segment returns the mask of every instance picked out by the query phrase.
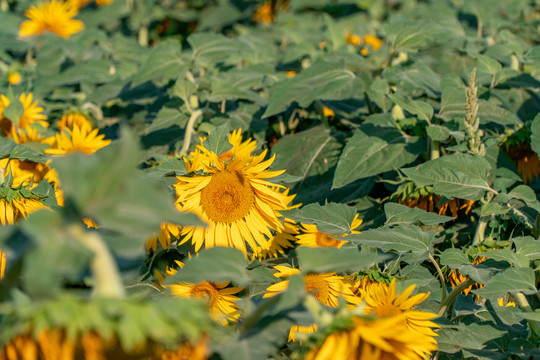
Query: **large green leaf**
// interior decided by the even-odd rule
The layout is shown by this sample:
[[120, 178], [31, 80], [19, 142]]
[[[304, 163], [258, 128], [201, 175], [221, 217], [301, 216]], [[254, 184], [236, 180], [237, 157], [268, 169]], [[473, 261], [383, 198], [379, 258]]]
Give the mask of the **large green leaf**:
[[462, 274], [468, 276], [477, 283], [484, 284], [499, 270], [487, 266], [483, 263], [476, 265], [472, 265], [467, 256], [462, 250], [453, 248], [445, 250], [441, 255], [440, 260], [441, 265], [450, 267], [450, 269], [457, 270]]
[[296, 76], [292, 78], [288, 78], [278, 82], [271, 87], [269, 97], [269, 103], [262, 117], [269, 117], [282, 112], [287, 109], [290, 104], [297, 102], [300, 107], [306, 107], [316, 100], [339, 100], [349, 98], [363, 91], [363, 87], [354, 73], [338, 62], [329, 62], [320, 60], [301, 72]]
[[201, 144], [209, 150], [213, 152], [218, 155], [220, 155], [225, 152], [232, 148], [232, 144], [228, 141], [229, 132], [230, 132], [228, 124], [223, 125], [218, 127], [211, 132], [206, 140]]
[[288, 210], [279, 212], [284, 216], [297, 222], [301, 222], [305, 224], [316, 224], [318, 231], [336, 235], [351, 234], [351, 225], [356, 213], [356, 208], [348, 206], [344, 204], [333, 203], [329, 203], [322, 206], [316, 203], [307, 205], [299, 209]]
[[446, 156], [429, 161], [413, 168], [402, 169], [403, 173], [412, 180], [419, 186], [433, 186], [433, 192], [439, 195], [443, 195], [449, 198], [460, 198], [470, 200], [480, 200], [486, 191], [493, 191], [486, 180], [491, 167], [487, 160], [479, 156], [475, 156], [466, 154], [455, 154]]
[[353, 137], [348, 141], [341, 155], [336, 168], [332, 188], [339, 188], [351, 183], [359, 179], [365, 178], [388, 171], [397, 169], [415, 160], [419, 154], [423, 151], [423, 144], [418, 137], [407, 136], [401, 132], [396, 128], [366, 125], [362, 127], [354, 133]]
[[533, 151], [535, 151], [540, 157], [540, 113], [535, 116], [535, 117], [531, 124], [531, 147]]
[[385, 203], [384, 208], [385, 214], [387, 218], [386, 223], [387, 226], [404, 225], [408, 225], [420, 223], [424, 225], [433, 226], [453, 220], [455, 219], [453, 217], [445, 216], [430, 212], [425, 211], [419, 208], [410, 208], [404, 205], [396, 203]]
[[500, 273], [493, 276], [487, 283], [485, 287], [472, 291], [476, 294], [487, 298], [495, 298], [503, 296], [509, 293], [516, 294], [514, 293], [522, 292], [525, 294], [532, 294], [539, 293], [535, 286], [535, 282], [536, 284], [534, 269], [528, 268], [510, 268]]
[[334, 248], [321, 248], [299, 247], [296, 251], [299, 261], [300, 268], [304, 274], [315, 272], [319, 273], [336, 272], [354, 272], [366, 269], [385, 259], [386, 257], [371, 253], [363, 253], [358, 251], [357, 247], [348, 247], [340, 249]]
[[531, 261], [536, 260], [540, 260], [540, 241], [529, 236], [525, 237], [517, 237], [513, 239], [513, 241], [516, 247], [516, 253], [519, 255], [523, 255], [529, 258]]
[[393, 102], [412, 114], [417, 116], [419, 118], [428, 122], [431, 120], [434, 111], [432, 106], [426, 102], [412, 100], [411, 98], [403, 96], [396, 94], [389, 94], [388, 96]]
[[413, 225], [399, 225], [393, 228], [381, 228], [368, 230], [358, 234], [354, 234], [341, 238], [344, 240], [348, 240], [354, 243], [365, 245], [371, 247], [379, 248], [385, 251], [393, 250], [402, 253], [411, 252], [419, 258], [421, 258], [433, 252], [433, 244], [435, 241], [435, 232], [431, 231], [425, 232], [417, 226]]
[[184, 66], [181, 57], [181, 46], [179, 42], [171, 39], [169, 39], [159, 43], [155, 48], [154, 48], [133, 79], [132, 83], [132, 87], [135, 87], [147, 81], [156, 81], [169, 80], [175, 78], [180, 73], [183, 66]]

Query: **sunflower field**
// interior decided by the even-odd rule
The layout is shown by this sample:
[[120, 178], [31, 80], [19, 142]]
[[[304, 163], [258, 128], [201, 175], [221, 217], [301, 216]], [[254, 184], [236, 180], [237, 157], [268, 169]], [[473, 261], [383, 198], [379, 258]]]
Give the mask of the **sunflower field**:
[[0, 360], [361, 360], [540, 359], [540, 0], [0, 0]]

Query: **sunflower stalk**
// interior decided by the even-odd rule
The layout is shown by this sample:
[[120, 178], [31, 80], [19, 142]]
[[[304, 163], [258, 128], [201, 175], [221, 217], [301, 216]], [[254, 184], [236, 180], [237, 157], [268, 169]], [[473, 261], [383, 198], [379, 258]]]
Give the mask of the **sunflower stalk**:
[[202, 110], [200, 109], [196, 109], [191, 115], [186, 126], [184, 140], [182, 147], [178, 155], [178, 157], [182, 157], [186, 155], [189, 149], [191, 143], [191, 139], [193, 131], [195, 121], [201, 116], [202, 116]]
[[[518, 292], [515, 296], [521, 310], [525, 312], [532, 313], [533, 311], [526, 297], [522, 292]], [[529, 325], [531, 329], [531, 334], [533, 338], [538, 339], [540, 336], [540, 324], [538, 324], [538, 322], [532, 320], [528, 320]]]
[[477, 115], [479, 105], [478, 104], [477, 88], [475, 84], [476, 68], [473, 68], [469, 81], [469, 85], [466, 92], [467, 100], [466, 107], [465, 128], [468, 141], [469, 154], [484, 156], [485, 154], [485, 147], [481, 140], [481, 130], [479, 130], [480, 121]]
[[447, 296], [446, 285], [443, 273], [439, 265], [435, 259], [431, 254], [428, 254], [428, 259], [432, 262], [436, 269], [441, 283], [442, 293], [441, 303], [443, 303], [445, 300]]
[[439, 316], [445, 316], [446, 313], [448, 316], [455, 300], [460, 293], [465, 289], [474, 284], [473, 280], [469, 278], [467, 280], [461, 283], [454, 288], [441, 304], [438, 313]]
[[113, 257], [104, 241], [96, 232], [90, 231], [85, 231], [78, 225], [73, 225], [68, 230], [73, 237], [87, 248], [95, 254], [90, 264], [94, 282], [93, 295], [97, 297], [116, 298], [125, 298], [125, 291], [118, 268]]

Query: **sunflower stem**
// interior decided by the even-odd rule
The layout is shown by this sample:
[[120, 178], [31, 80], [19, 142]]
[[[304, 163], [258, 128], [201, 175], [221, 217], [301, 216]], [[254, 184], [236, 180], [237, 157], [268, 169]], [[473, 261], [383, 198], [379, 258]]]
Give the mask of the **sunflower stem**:
[[[515, 296], [521, 310], [525, 312], [530, 312], [532, 313], [533, 311], [526, 297], [522, 292], [518, 292]], [[527, 320], [531, 329], [532, 337], [536, 339], [540, 336], [540, 323], [539, 325], [537, 321]]]
[[202, 113], [201, 109], [196, 109], [191, 115], [186, 126], [184, 140], [182, 147], [179, 154], [178, 153], [178, 157], [182, 157], [187, 154], [187, 152], [189, 149], [191, 142], [191, 138], [195, 121], [202, 115]]
[[316, 108], [321, 118], [323, 124], [326, 128], [330, 128], [329, 123], [327, 116], [324, 113], [324, 107], [321, 102], [320, 100], [316, 100], [315, 103]]
[[78, 225], [72, 225], [68, 231], [73, 237], [87, 248], [95, 254], [90, 264], [94, 282], [93, 295], [97, 297], [118, 298], [125, 298], [125, 291], [118, 268], [112, 255], [101, 237], [95, 231], [85, 231]]
[[474, 282], [472, 279], [468, 278], [467, 280], [461, 283], [455, 287], [445, 299], [446, 300], [442, 301], [438, 312], [438, 316], [444, 316], [451, 308], [457, 296], [465, 289], [470, 286], [474, 284]]
[[447, 296], [446, 284], [445, 281], [444, 276], [441, 269], [439, 265], [435, 259], [431, 254], [428, 254], [428, 257], [435, 267], [438, 273], [440, 279], [442, 290], [442, 295], [441, 302], [442, 304], [445, 300]]
[[481, 217], [478, 222], [474, 237], [472, 242], [472, 246], [478, 245], [479, 244], [484, 241], [485, 230], [487, 226], [487, 222], [484, 217]]

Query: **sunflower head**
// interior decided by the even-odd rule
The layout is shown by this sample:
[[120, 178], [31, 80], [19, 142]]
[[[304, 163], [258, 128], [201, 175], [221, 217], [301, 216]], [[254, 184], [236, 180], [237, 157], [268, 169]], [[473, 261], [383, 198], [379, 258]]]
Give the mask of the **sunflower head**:
[[19, 35], [23, 37], [42, 34], [47, 30], [61, 37], [66, 38], [82, 30], [84, 25], [81, 21], [72, 19], [77, 13], [79, 8], [71, 1], [66, 2], [57, 0], [49, 0], [51, 1], [42, 2], [37, 6], [32, 6], [25, 12], [25, 16], [29, 18], [20, 25]]

